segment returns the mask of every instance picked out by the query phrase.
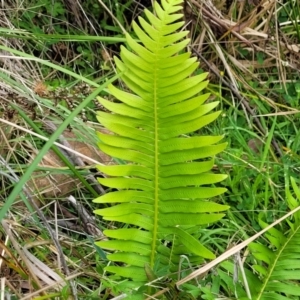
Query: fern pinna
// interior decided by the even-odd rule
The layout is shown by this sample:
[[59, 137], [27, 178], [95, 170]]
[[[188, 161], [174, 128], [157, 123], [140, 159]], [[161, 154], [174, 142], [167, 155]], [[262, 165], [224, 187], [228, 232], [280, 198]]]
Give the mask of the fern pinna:
[[220, 112], [211, 112], [219, 102], [204, 103], [210, 94], [199, 94], [207, 85], [207, 73], [191, 76], [198, 66], [196, 59], [183, 51], [188, 44], [187, 31], [177, 31], [183, 26], [182, 15], [178, 11], [182, 10], [182, 0], [162, 0], [160, 5], [155, 1], [155, 15], [145, 9], [146, 20], [139, 18], [140, 26], [133, 22], [133, 28], [140, 42], [126, 34], [129, 51], [126, 47], [121, 47], [121, 60], [115, 57], [115, 63], [123, 81], [131, 92], [121, 90], [110, 84], [109, 91], [118, 101], [114, 103], [99, 97], [100, 103], [112, 113], [98, 112], [98, 121], [112, 133], [99, 135], [100, 141], [99, 146], [102, 151], [116, 158], [126, 161], [125, 165], [99, 166], [100, 171], [109, 176], [100, 179], [100, 183], [117, 190], [106, 194], [93, 201], [100, 203], [115, 203], [110, 207], [96, 210], [95, 213], [101, 215], [103, 219], [123, 223], [124, 227], [119, 229], [105, 230], [105, 235], [112, 239], [96, 243], [100, 247], [115, 252], [108, 255], [109, 259], [126, 265], [108, 266], [105, 270], [140, 282], [147, 281], [145, 266], [149, 267], [160, 275], [176, 270], [181, 254], [189, 255], [190, 263], [199, 263], [199, 257], [212, 259], [215, 255], [199, 242], [200, 229], [221, 219], [224, 214], [219, 212], [226, 210], [227, 206], [208, 201], [207, 199], [224, 193], [224, 188], [207, 186], [223, 180], [227, 176], [210, 173], [214, 162], [212, 157], [226, 148], [226, 143], [218, 143], [223, 136], [191, 136], [187, 135], [209, 124], [219, 116]]
[[[252, 255], [248, 255], [248, 260], [242, 267], [245, 277], [242, 276], [242, 272], [236, 272], [236, 268], [232, 262], [228, 261], [221, 263], [217, 271], [220, 278], [220, 284], [219, 288], [227, 292], [226, 296], [230, 297], [230, 299], [246, 300], [250, 299], [255, 300], [296, 300], [300, 299], [300, 212], [294, 213], [292, 218], [287, 219], [278, 226], [270, 229], [265, 234], [265, 238], [260, 242], [254, 242], [249, 245], [249, 250]], [[294, 178], [291, 178], [292, 189], [289, 188], [290, 185], [287, 177], [285, 186], [286, 188], [286, 200], [291, 211], [300, 206], [300, 190]], [[260, 212], [258, 219], [259, 224], [263, 229], [269, 225], [262, 220], [266, 214], [265, 212]]]
[[[257, 284], [250, 280], [249, 285], [252, 290], [252, 299], [259, 300], [263, 300], [276, 299], [280, 300], [299, 299], [300, 295], [300, 213], [298, 212], [293, 215], [293, 220], [287, 220], [289, 230], [280, 231], [279, 229], [273, 228], [268, 231], [265, 236], [269, 242], [269, 247], [259, 243], [253, 243], [248, 247], [256, 259], [257, 264], [251, 267], [258, 273], [261, 283]], [[288, 206], [292, 210], [300, 205], [300, 190], [297, 185], [295, 180], [291, 177], [292, 189], [297, 198], [294, 198], [286, 183], [286, 197]], [[260, 217], [259, 222], [262, 228], [266, 228], [267, 224]]]

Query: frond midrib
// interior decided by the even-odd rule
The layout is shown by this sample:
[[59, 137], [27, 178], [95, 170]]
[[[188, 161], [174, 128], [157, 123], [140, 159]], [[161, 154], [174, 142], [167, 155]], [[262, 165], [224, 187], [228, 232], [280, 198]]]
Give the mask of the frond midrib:
[[[151, 248], [150, 267], [153, 269], [156, 260], [158, 232], [159, 222], [159, 170], [160, 166], [159, 161], [159, 113], [158, 107], [159, 105], [158, 90], [159, 64], [160, 59], [159, 55], [158, 55], [163, 48], [161, 41], [164, 35], [161, 30], [157, 30], [159, 34], [156, 40], [156, 53], [154, 53], [155, 59], [154, 67], [153, 72], [153, 103], [154, 131], [154, 139], [155, 143], [154, 150], [154, 163], [155, 167], [154, 172], [154, 202], [153, 204], [154, 208], [153, 229], [152, 236], [153, 238]], [[165, 21], [169, 14], [168, 10], [164, 10], [165, 15], [163, 21], [162, 19], [161, 27], [166, 25]]]
[[[158, 139], [159, 135], [158, 130], [158, 106], [157, 108], [158, 102], [157, 95], [158, 73], [157, 75], [158, 69], [158, 63], [157, 61], [158, 57], [156, 52], [156, 58], [154, 66], [153, 81], [153, 105], [154, 127], [154, 139], [155, 143], [154, 148], [154, 166], [155, 164], [154, 175], [154, 219], [152, 237], [151, 253], [150, 262], [150, 267], [153, 269], [155, 261], [156, 248], [158, 229], [158, 220], [159, 208], [158, 210], [159, 200], [158, 190], [159, 184], [159, 162]], [[161, 34], [159, 30], [159, 37], [156, 45], [159, 49], [159, 42], [161, 38]]]
[[264, 291], [265, 293], [268, 284], [275, 268], [278, 262], [282, 256], [282, 254], [287, 246], [289, 245], [291, 241], [295, 236], [297, 234], [299, 234], [300, 228], [300, 224], [298, 224], [298, 225], [294, 231], [288, 235], [287, 239], [286, 240], [282, 246], [276, 253], [275, 259], [273, 263], [269, 268], [267, 274], [267, 276], [265, 277], [259, 293], [257, 296], [256, 300], [261, 300], [264, 295]]

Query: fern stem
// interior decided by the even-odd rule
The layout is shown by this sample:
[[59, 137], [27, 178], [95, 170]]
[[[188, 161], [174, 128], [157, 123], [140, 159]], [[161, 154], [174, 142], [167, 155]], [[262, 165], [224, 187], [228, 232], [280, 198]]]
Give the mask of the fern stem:
[[155, 141], [154, 150], [154, 163], [155, 167], [154, 174], [154, 194], [155, 192], [154, 199], [154, 217], [152, 243], [152, 247], [150, 263], [151, 269], [153, 269], [155, 260], [156, 246], [157, 237], [158, 219], [158, 205], [159, 199], [158, 182], [159, 170], [158, 147], [158, 119], [157, 110], [158, 112], [157, 105], [157, 73], [156, 75], [157, 69], [157, 61], [155, 62], [154, 75], [154, 84], [153, 88], [154, 94], [153, 108], [154, 118], [154, 137]]

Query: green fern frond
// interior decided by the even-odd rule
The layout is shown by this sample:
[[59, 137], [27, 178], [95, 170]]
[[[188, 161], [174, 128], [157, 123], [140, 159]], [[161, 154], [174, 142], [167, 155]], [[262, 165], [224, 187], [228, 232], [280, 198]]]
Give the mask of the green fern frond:
[[[207, 85], [207, 73], [191, 76], [198, 66], [195, 58], [190, 58], [191, 54], [183, 52], [189, 42], [186, 31], [177, 32], [183, 25], [181, 20], [182, 0], [161, 0], [162, 7], [155, 1], [155, 15], [145, 9], [148, 22], [139, 17], [140, 26], [133, 22], [133, 28], [141, 43], [126, 35], [128, 45], [132, 50], [121, 47], [121, 59], [115, 58], [118, 71], [123, 73], [121, 78], [131, 92], [121, 90], [111, 85], [108, 90], [119, 102], [115, 103], [99, 97], [100, 103], [111, 112], [98, 112], [98, 119], [112, 134], [99, 134], [100, 141], [99, 146], [102, 151], [116, 158], [126, 161], [127, 165], [100, 166], [99, 170], [110, 177], [99, 179], [101, 184], [119, 190], [99, 197], [94, 202], [101, 203], [115, 203], [110, 207], [96, 210], [95, 213], [103, 216], [104, 220], [119, 222], [127, 225], [122, 228], [103, 232], [112, 240], [98, 242], [97, 246], [117, 252], [107, 256], [110, 260], [125, 263], [127, 267], [119, 266], [108, 266], [106, 270], [137, 281], [146, 281], [145, 264], [152, 269], [175, 271], [181, 254], [190, 255], [191, 261], [198, 262], [205, 258], [214, 259], [214, 254], [199, 242], [201, 226], [206, 226], [219, 220], [225, 215], [221, 213], [229, 207], [206, 200], [224, 193], [226, 189], [210, 186], [223, 180], [226, 176], [210, 172], [213, 166], [213, 157], [226, 147], [226, 143], [217, 144], [223, 136], [188, 136], [188, 134], [198, 130], [212, 122], [219, 116], [220, 112], [210, 112], [217, 106], [218, 102], [203, 103], [209, 98], [209, 94], [199, 94]], [[168, 247], [168, 242], [172, 243], [172, 248]]]
[[[273, 228], [265, 235], [273, 249], [277, 249], [275, 251], [264, 245], [255, 243], [251, 244], [249, 248], [252, 252], [255, 258], [262, 263], [252, 266], [263, 280], [260, 286], [256, 286], [256, 292], [254, 295], [253, 299], [260, 300], [276, 299], [280, 300], [299, 299], [300, 293], [300, 226], [299, 213], [294, 213], [294, 222], [288, 221], [291, 229], [289, 234], [283, 233], [280, 230]], [[289, 190], [286, 191], [288, 204], [290, 209], [293, 209], [299, 206], [300, 195], [300, 191], [292, 177], [291, 181], [294, 192], [299, 198], [298, 200], [294, 198]], [[261, 220], [260, 219], [260, 224], [263, 228], [268, 225]]]

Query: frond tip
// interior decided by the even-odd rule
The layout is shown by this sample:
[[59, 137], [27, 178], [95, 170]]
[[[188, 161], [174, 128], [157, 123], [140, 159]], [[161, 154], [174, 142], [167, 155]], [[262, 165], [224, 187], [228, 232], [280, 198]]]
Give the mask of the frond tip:
[[[187, 31], [177, 32], [183, 25], [181, 12], [182, 0], [162, 0], [160, 5], [155, 1], [155, 15], [145, 9], [148, 22], [139, 16], [139, 24], [133, 23], [134, 30], [141, 43], [126, 35], [127, 41], [131, 51], [122, 46], [121, 59], [115, 58], [117, 69], [123, 73], [121, 78], [131, 92], [121, 90], [111, 85], [108, 90], [119, 102], [114, 103], [99, 97], [100, 103], [112, 113], [98, 112], [98, 121], [109, 130], [112, 134], [99, 134], [100, 141], [99, 146], [102, 151], [116, 158], [126, 161], [125, 165], [99, 166], [99, 170], [110, 177], [99, 179], [100, 183], [118, 190], [94, 199], [98, 203], [114, 203], [114, 206], [96, 210], [105, 220], [115, 221], [134, 226], [103, 232], [113, 240], [97, 242], [98, 246], [117, 252], [107, 256], [110, 260], [127, 264], [127, 268], [116, 266], [107, 267], [108, 271], [140, 281], [147, 281], [144, 266], [149, 265], [151, 269], [175, 271], [181, 254], [190, 255], [191, 261], [196, 263], [205, 258], [214, 258], [214, 254], [199, 242], [201, 226], [206, 226], [221, 219], [228, 207], [206, 200], [226, 192], [224, 188], [211, 187], [211, 185], [224, 180], [226, 176], [210, 172], [213, 166], [213, 157], [225, 149], [227, 143], [219, 143], [223, 136], [188, 136], [193, 132], [202, 128], [216, 119], [221, 112], [210, 112], [219, 104], [215, 102], [204, 104], [210, 95], [201, 93], [208, 83], [206, 73], [191, 76], [198, 66], [195, 58], [191, 58], [189, 53], [183, 52], [190, 40], [186, 39]], [[172, 244], [173, 250], [166, 246], [169, 240]]]

